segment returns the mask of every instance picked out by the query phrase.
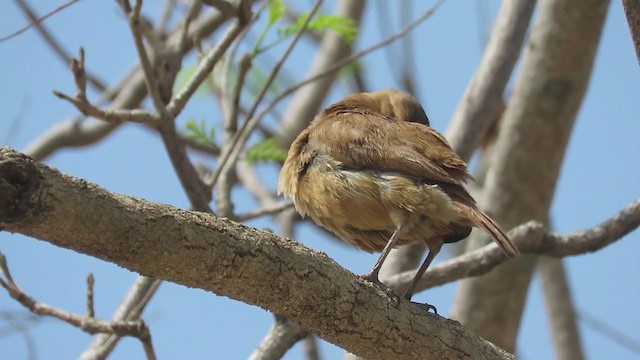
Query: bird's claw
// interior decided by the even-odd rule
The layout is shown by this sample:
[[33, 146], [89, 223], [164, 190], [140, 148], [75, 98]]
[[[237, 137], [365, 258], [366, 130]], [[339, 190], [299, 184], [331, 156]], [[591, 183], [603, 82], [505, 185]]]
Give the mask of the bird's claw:
[[426, 303], [419, 303], [412, 301], [410, 302], [425, 310], [428, 312], [433, 309], [433, 313], [436, 315], [438, 315], [438, 313], [437, 308], [433, 305]]

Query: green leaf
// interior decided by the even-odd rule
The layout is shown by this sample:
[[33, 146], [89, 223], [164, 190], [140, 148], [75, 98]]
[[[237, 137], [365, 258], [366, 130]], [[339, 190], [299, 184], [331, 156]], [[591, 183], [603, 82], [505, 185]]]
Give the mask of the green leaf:
[[202, 120], [198, 123], [192, 119], [187, 122], [185, 127], [187, 131], [185, 137], [195, 141], [202, 145], [215, 146], [215, 138], [216, 132], [214, 127], [207, 129], [205, 120]]
[[309, 28], [313, 30], [322, 31], [326, 30], [327, 28], [331, 29], [337, 33], [339, 37], [349, 44], [351, 44], [357, 39], [358, 30], [355, 21], [351, 18], [335, 15], [322, 15], [310, 23]]
[[267, 34], [274, 24], [283, 18], [286, 10], [284, 0], [271, 0], [269, 7], [269, 17], [268, 22], [265, 28], [260, 35], [254, 47], [253, 52], [256, 55], [266, 50], [262, 46]]
[[287, 156], [287, 150], [274, 139], [270, 138], [259, 142], [252, 146], [247, 153], [246, 161], [251, 164], [263, 162], [284, 162]]
[[274, 25], [275, 23], [284, 18], [286, 10], [284, 0], [272, 0], [269, 6], [269, 11], [268, 28]]
[[[322, 15], [309, 22], [308, 29], [322, 32], [328, 29], [335, 31], [340, 38], [349, 44], [351, 44], [357, 39], [358, 29], [354, 20], [347, 17], [335, 15]], [[297, 33], [300, 29], [310, 14], [306, 13], [298, 18], [294, 24], [279, 29], [279, 34], [281, 38], [285, 38]]]

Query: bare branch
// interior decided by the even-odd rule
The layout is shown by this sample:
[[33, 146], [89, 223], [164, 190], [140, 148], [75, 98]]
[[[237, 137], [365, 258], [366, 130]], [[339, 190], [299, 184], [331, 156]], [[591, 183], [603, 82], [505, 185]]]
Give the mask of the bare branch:
[[636, 354], [640, 354], [640, 342], [636, 339], [613, 327], [602, 320], [582, 310], [577, 315], [582, 322], [594, 331], [595, 331], [619, 345]]
[[[594, 228], [567, 234], [549, 233], [542, 224], [533, 221], [519, 226], [509, 232], [509, 237], [523, 254], [541, 254], [556, 257], [574, 256], [597, 251], [619, 240], [640, 226], [640, 200], [636, 200], [626, 208]], [[465, 254], [431, 267], [420, 282], [417, 289], [423, 290], [465, 278], [485, 274], [507, 260], [504, 254], [495, 243], [491, 243], [477, 250]], [[405, 286], [410, 283], [416, 271], [408, 271], [390, 278], [388, 285]]]
[[281, 359], [288, 350], [297, 342], [307, 336], [307, 332], [302, 329], [297, 325], [287, 318], [277, 315], [275, 315], [276, 320], [259, 346], [254, 351], [249, 358], [251, 360], [276, 360]]
[[174, 117], [175, 117], [183, 110], [186, 104], [193, 95], [202, 82], [209, 76], [215, 65], [220, 59], [236, 37], [239, 35], [243, 28], [243, 26], [239, 21], [235, 21], [229, 28], [220, 41], [206, 54], [198, 65], [192, 77], [176, 95], [172, 99], [165, 109]]
[[556, 357], [559, 360], [582, 360], [586, 359], [580, 336], [574, 302], [564, 264], [562, 259], [540, 256], [537, 260], [537, 270], [541, 278], [547, 310], [548, 320], [551, 329]]
[[[122, 322], [135, 321], [139, 319], [144, 309], [162, 282], [145, 276], [140, 276], [134, 283], [125, 298], [119, 306], [112, 319], [113, 322]], [[105, 359], [108, 355], [115, 347], [121, 337], [115, 334], [99, 334], [88, 348], [84, 350], [80, 357], [83, 360]]]
[[90, 274], [87, 277], [87, 304], [86, 317], [90, 318], [94, 318], [95, 316], [94, 299], [94, 285], [95, 281], [94, 277], [92, 273], [88, 273]]
[[264, 216], [274, 215], [289, 209], [293, 209], [293, 203], [290, 201], [283, 201], [279, 203], [269, 207], [265, 207], [250, 213], [235, 216], [235, 220], [239, 222], [243, 222], [249, 220]]
[[[116, 129], [120, 124], [102, 122], [104, 121], [81, 122], [82, 116], [56, 124], [26, 147], [25, 152], [38, 159], [43, 159], [60, 149], [66, 147], [78, 147], [92, 144], [102, 139]], [[115, 86], [102, 96], [105, 100], [115, 95], [115, 99], [111, 105], [111, 109], [117, 110], [137, 108], [146, 95], [144, 77], [139, 68], [130, 72], [120, 81], [120, 85]], [[219, 14], [212, 15], [196, 20], [190, 28], [190, 36], [197, 34], [201, 36], [207, 36], [220, 27], [227, 19]], [[175, 46], [181, 40], [179, 32], [174, 32], [167, 41], [170, 46]], [[184, 54], [194, 46], [193, 42], [188, 42], [189, 47], [182, 49]]]
[[[71, 63], [72, 57], [54, 37], [40, 20], [26, 0], [16, 0], [16, 2], [23, 12], [31, 19], [32, 23], [40, 34], [58, 57], [66, 64]], [[108, 87], [98, 77], [92, 74], [87, 74], [87, 80], [97, 89], [104, 92]]]
[[623, 5], [627, 20], [630, 30], [631, 36], [634, 46], [639, 64], [640, 64], [640, 1], [636, 0], [623, 0]]
[[230, 2], [222, 0], [202, 0], [203, 3], [207, 5], [211, 6], [218, 10], [220, 13], [225, 14], [228, 16], [232, 16], [236, 11], [236, 9]]
[[77, 89], [77, 93], [75, 98], [54, 90], [54, 94], [60, 98], [70, 102], [80, 111], [87, 116], [91, 116], [97, 119], [115, 123], [132, 122], [142, 123], [154, 127], [159, 126], [159, 119], [144, 111], [140, 110], [103, 110], [90, 104], [86, 96], [86, 79], [84, 55], [84, 51], [81, 47], [78, 59], [73, 59], [71, 63], [71, 69], [73, 73]]
[[48, 316], [56, 318], [76, 327], [90, 334], [99, 333], [104, 333], [117, 334], [120, 336], [130, 336], [138, 338], [143, 343], [148, 359], [155, 359], [150, 333], [146, 324], [142, 321], [120, 322], [108, 322], [97, 319], [93, 317], [83, 316], [69, 312], [38, 302], [21, 290], [19, 286], [15, 283], [10, 273], [4, 254], [0, 253], [0, 267], [5, 279], [0, 278], [0, 286], [4, 288], [12, 298], [32, 312], [41, 316]]
[[[145, 80], [147, 90], [157, 111], [167, 122], [166, 115], [165, 105], [161, 98], [157, 84], [157, 80], [154, 75], [153, 68], [145, 47], [143, 39], [142, 20], [141, 22], [140, 16], [143, 0], [136, 0], [134, 7], [129, 11], [127, 6], [124, 7], [129, 19], [130, 28], [131, 30]], [[156, 53], [156, 57], [161, 55]]]
[[25, 27], [9, 35], [0, 38], [0, 43], [6, 41], [19, 35], [23, 33], [33, 26], [41, 23], [48, 18], [70, 6], [76, 3], [81, 0], [71, 0], [66, 3], [60, 6], [43, 16], [33, 21]]
[[151, 114], [145, 111], [133, 109], [131, 110], [121, 110], [117, 109], [111, 110], [103, 110], [90, 104], [86, 98], [71, 97], [63, 93], [54, 90], [54, 95], [73, 104], [83, 115], [88, 116], [114, 124], [114, 125], [129, 122], [139, 123], [148, 125], [152, 127], [159, 127], [159, 120]]

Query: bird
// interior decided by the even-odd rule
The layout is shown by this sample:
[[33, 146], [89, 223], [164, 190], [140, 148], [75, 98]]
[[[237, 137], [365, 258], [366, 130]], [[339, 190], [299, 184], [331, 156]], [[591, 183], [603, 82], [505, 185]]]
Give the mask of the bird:
[[414, 96], [396, 89], [387, 89], [382, 91], [351, 94], [320, 112], [291, 144], [279, 175], [278, 193], [291, 198], [297, 211], [302, 217], [309, 216], [315, 223], [328, 230], [344, 241], [367, 252], [382, 252], [369, 272], [361, 277], [391, 292], [379, 279], [379, 271], [392, 248], [416, 242], [425, 242], [429, 251], [412, 282], [398, 298], [410, 300], [419, 281], [444, 244], [456, 242], [467, 238], [473, 227], [479, 227], [491, 236], [508, 257], [520, 256], [520, 252], [496, 222], [480, 210], [464, 185], [473, 179], [467, 169], [467, 164], [456, 153], [441, 134], [431, 127], [424, 108]]

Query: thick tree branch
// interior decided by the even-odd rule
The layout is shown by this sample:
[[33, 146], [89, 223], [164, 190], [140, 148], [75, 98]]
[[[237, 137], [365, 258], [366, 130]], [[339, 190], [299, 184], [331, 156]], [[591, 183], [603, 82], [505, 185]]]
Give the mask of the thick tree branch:
[[636, 53], [637, 59], [640, 64], [640, 0], [622, 0], [623, 4], [632, 39]]
[[206, 213], [186, 211], [128, 196], [114, 194], [86, 181], [65, 175], [8, 148], [0, 150], [0, 227], [8, 231], [17, 232], [108, 261], [145, 275], [211, 291], [250, 304], [255, 304], [292, 319], [306, 329], [356, 354], [370, 359], [409, 358], [444, 358], [511, 359], [510, 355], [452, 321], [430, 314], [407, 302], [396, 303], [383, 292], [339, 266], [324, 254], [308, 249], [295, 241], [244, 226]]

